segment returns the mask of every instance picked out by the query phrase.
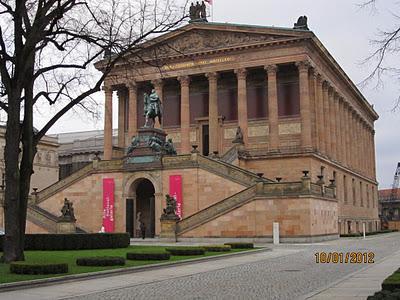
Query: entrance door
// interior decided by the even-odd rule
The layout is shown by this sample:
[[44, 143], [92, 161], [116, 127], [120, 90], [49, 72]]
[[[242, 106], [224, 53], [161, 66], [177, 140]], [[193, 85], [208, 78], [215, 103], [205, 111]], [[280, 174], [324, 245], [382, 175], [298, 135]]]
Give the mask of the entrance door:
[[[145, 225], [146, 231], [145, 236], [153, 238], [155, 234], [155, 190], [153, 185], [150, 181], [146, 179], [142, 179], [137, 185], [136, 190], [136, 209], [134, 217], [135, 217], [135, 223], [141, 222]], [[138, 229], [135, 236], [140, 237], [141, 233]]]
[[126, 199], [126, 232], [128, 232], [130, 236], [130, 237], [134, 237], [134, 200], [132, 199]]
[[204, 156], [208, 156], [209, 154], [209, 125], [202, 125], [202, 153]]

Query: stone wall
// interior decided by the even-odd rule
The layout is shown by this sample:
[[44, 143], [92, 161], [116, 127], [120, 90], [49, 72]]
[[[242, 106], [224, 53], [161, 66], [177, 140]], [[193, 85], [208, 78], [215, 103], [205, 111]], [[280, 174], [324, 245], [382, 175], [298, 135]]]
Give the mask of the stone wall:
[[296, 198], [276, 199], [257, 199], [248, 203], [190, 231], [185, 232], [181, 237], [186, 238], [209, 237], [236, 238], [240, 237], [253, 238], [268, 238], [272, 237], [272, 230], [273, 222], [279, 222], [280, 226], [280, 233], [281, 237], [308, 237], [322, 235], [334, 235], [338, 233], [337, 222], [337, 205], [335, 201], [330, 201], [320, 198], [316, 198], [294, 197]]

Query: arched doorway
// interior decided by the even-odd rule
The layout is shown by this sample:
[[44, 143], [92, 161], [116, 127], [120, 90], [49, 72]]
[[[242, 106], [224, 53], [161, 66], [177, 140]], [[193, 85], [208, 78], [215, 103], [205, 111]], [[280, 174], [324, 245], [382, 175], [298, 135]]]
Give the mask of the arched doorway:
[[147, 179], [142, 178], [135, 181], [132, 185], [130, 190], [132, 197], [127, 199], [126, 206], [126, 231], [130, 233], [131, 236], [136, 237], [141, 237], [139, 226], [140, 222], [144, 222], [146, 229], [146, 237], [154, 237], [155, 233], [155, 190], [153, 185], [151, 181]]

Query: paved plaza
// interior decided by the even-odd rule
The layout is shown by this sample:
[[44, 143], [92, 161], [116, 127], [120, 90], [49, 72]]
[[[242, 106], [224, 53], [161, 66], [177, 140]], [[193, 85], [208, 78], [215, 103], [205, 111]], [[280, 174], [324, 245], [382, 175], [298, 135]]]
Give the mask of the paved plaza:
[[[109, 299], [308, 299], [364, 299], [378, 290], [383, 279], [400, 267], [400, 232], [391, 234], [369, 237], [365, 239], [342, 239], [318, 244], [269, 246], [273, 250], [259, 253], [192, 264], [107, 277], [8, 292], [0, 293], [0, 299]], [[314, 257], [316, 252], [375, 252], [375, 264], [370, 264], [317, 264]]]

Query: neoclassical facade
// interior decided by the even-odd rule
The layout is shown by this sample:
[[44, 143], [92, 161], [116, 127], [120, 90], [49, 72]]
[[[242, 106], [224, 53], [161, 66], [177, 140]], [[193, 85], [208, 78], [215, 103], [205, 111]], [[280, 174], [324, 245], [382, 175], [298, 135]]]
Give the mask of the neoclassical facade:
[[[104, 155], [102, 161], [95, 161], [77, 172], [37, 194], [34, 206], [56, 215], [65, 197], [73, 202], [79, 227], [88, 231], [98, 231], [101, 227], [104, 208], [104, 180], [113, 180], [115, 186], [111, 194], [115, 198], [113, 219], [116, 231], [127, 231], [136, 236], [138, 218], [147, 223], [147, 236], [159, 236], [161, 231], [160, 217], [165, 206], [165, 195], [173, 193], [172, 179], [180, 178], [179, 188], [182, 196], [181, 219], [176, 225], [177, 239], [218, 238], [244, 238], [272, 240], [272, 222], [280, 223], [280, 235], [284, 241], [313, 241], [337, 238], [338, 234], [360, 231], [364, 222], [368, 232], [379, 229], [377, 186], [375, 168], [374, 123], [379, 116], [314, 34], [310, 30], [205, 22], [194, 22], [147, 42], [116, 65], [106, 79], [104, 85], [105, 102]], [[176, 156], [161, 155], [157, 164], [146, 164], [147, 156], [135, 161], [126, 158], [128, 146], [144, 124], [144, 93], [149, 93], [154, 88], [162, 101], [163, 119], [159, 129], [165, 131], [172, 140], [178, 152]], [[118, 124], [112, 124], [113, 102], [118, 102]], [[38, 224], [46, 222], [38, 217], [29, 224], [39, 232]], [[116, 126], [118, 130], [117, 142], [113, 143], [113, 130]], [[104, 66], [104, 60], [95, 65], [100, 72]]]
[[[237, 126], [241, 128], [243, 134], [244, 148], [239, 155], [239, 166], [252, 171], [264, 173], [266, 177], [273, 179], [294, 180], [302, 169], [312, 170], [312, 176], [325, 175], [325, 181], [336, 180], [339, 204], [339, 220], [342, 232], [356, 231], [361, 229], [361, 223], [367, 221], [370, 228], [378, 226], [374, 133], [374, 122], [379, 117], [372, 107], [314, 34], [308, 30], [212, 23], [193, 23], [152, 41], [145, 51], [144, 57], [149, 57], [147, 63], [135, 63], [133, 58], [129, 63], [118, 66], [105, 82], [105, 135], [104, 158], [109, 159], [118, 157], [143, 123], [143, 93], [154, 87], [162, 100], [165, 116], [162, 128], [171, 136], [180, 154], [189, 153], [192, 145], [198, 145], [201, 153], [206, 156], [215, 152], [222, 156], [231, 149]], [[112, 101], [118, 101], [118, 145], [112, 145]], [[151, 54], [157, 52], [157, 58], [163, 57], [160, 67], [151, 67]], [[118, 98], [113, 98], [113, 91], [117, 91]]]

